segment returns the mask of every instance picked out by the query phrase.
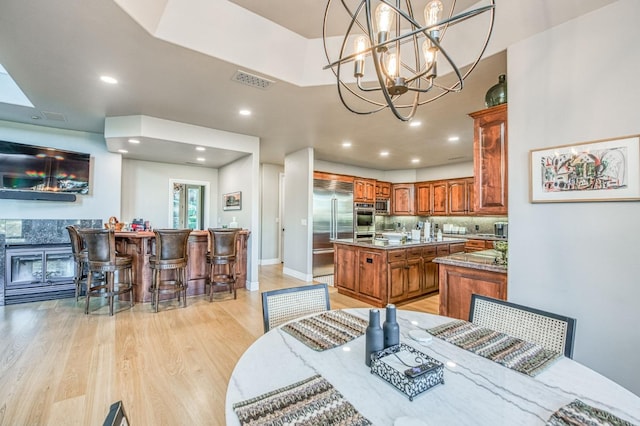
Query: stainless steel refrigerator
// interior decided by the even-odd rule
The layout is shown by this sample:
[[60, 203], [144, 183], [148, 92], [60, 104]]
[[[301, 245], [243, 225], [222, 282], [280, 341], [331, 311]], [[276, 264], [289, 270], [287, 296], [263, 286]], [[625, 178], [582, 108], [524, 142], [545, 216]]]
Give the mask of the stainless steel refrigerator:
[[313, 277], [334, 274], [334, 251], [332, 241], [336, 239], [353, 238], [354, 234], [353, 217], [353, 183], [314, 179], [313, 206]]

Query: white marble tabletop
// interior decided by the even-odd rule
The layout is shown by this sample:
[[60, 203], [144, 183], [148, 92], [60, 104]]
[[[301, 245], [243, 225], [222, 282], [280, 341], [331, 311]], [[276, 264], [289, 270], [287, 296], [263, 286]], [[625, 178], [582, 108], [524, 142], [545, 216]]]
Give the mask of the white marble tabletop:
[[[408, 337], [410, 330], [429, 328], [450, 321], [451, 318], [399, 309], [398, 314], [402, 341], [445, 364], [444, 378], [445, 382], [417, 396], [411, 401], [402, 393], [376, 375], [371, 374], [364, 360], [365, 336], [360, 337], [340, 347], [320, 352], [316, 352], [278, 327], [262, 336], [243, 354], [232, 373], [226, 396], [226, 420], [228, 425], [238, 425], [239, 421], [232, 408], [233, 404], [319, 374], [332, 384], [358, 411], [375, 425], [393, 425], [396, 419], [407, 416], [419, 419], [427, 425], [542, 425], [559, 408], [577, 399], [591, 405], [608, 411], [632, 423], [640, 425], [640, 398], [617, 384], [592, 370], [568, 358], [561, 358], [535, 377], [529, 377], [436, 338], [424, 345]], [[346, 309], [352, 313], [368, 320], [368, 309]]]

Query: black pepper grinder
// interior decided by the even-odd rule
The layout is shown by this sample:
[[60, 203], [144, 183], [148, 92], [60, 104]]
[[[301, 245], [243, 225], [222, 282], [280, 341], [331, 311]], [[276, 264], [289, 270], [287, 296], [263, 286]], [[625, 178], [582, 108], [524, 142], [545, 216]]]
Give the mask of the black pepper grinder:
[[399, 344], [399, 326], [396, 319], [396, 307], [392, 304], [388, 304], [386, 308], [386, 317], [385, 321], [383, 325], [384, 343], [384, 348], [397, 345]]

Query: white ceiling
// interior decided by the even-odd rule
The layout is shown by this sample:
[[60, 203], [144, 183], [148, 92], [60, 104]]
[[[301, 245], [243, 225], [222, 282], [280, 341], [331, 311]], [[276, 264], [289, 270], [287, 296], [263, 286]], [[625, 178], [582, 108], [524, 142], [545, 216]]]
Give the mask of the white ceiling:
[[[484, 108], [484, 93], [506, 69], [506, 53], [494, 47], [495, 54], [486, 58], [465, 82], [465, 89], [421, 108], [415, 118], [424, 124], [414, 129], [396, 119], [387, 110], [368, 116], [358, 116], [347, 111], [340, 103], [335, 86], [321, 85], [302, 87], [275, 78], [256, 69], [250, 69], [153, 37], [112, 0], [35, 2], [18, 0], [2, 0], [0, 19], [0, 62], [36, 107], [32, 108], [0, 103], [0, 119], [103, 134], [105, 116], [143, 115], [260, 137], [261, 162], [282, 164], [286, 154], [305, 147], [314, 147], [316, 159], [384, 170], [396, 170], [470, 161], [472, 157], [472, 121], [466, 114]], [[498, 3], [495, 33], [496, 44], [504, 45], [612, 2], [608, 0], [513, 0]], [[321, 32], [325, 2], [316, 0], [233, 0], [237, 4], [308, 38], [318, 37]], [[173, 142], [144, 140], [139, 146], [129, 148], [129, 157], [172, 163], [196, 163], [192, 150]], [[274, 84], [265, 91], [237, 83], [231, 79], [239, 69], [274, 80]], [[217, 152], [207, 166], [215, 167], [234, 159], [234, 153]], [[107, 86], [97, 79], [103, 72], [117, 75], [120, 82], [117, 86]], [[166, 0], [162, 4], [172, 8], [189, 6], [188, 1]], [[245, 40], [229, 37], [229, 44], [257, 43], [261, 40]], [[239, 108], [250, 108], [254, 113], [249, 117], [238, 116]], [[461, 137], [459, 143], [451, 144], [446, 140], [452, 133]], [[348, 151], [339, 146], [346, 139], [354, 144]], [[390, 158], [380, 159], [379, 150], [390, 150]], [[418, 165], [409, 163], [413, 155], [422, 159]], [[109, 149], [115, 149], [123, 140], [110, 143]], [[266, 52], [281, 46], [263, 46]], [[214, 0], [213, 8], [227, 0]], [[519, 30], [511, 36], [511, 27]]]

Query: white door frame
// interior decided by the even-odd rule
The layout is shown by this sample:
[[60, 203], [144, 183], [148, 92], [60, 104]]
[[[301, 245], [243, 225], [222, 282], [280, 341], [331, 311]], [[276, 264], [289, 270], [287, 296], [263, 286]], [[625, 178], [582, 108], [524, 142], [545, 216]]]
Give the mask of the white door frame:
[[168, 221], [169, 226], [171, 226], [173, 217], [173, 189], [175, 183], [182, 184], [203, 186], [205, 188], [203, 200], [202, 200], [204, 209], [203, 214], [203, 229], [205, 230], [210, 227], [209, 221], [210, 213], [210, 182], [206, 181], [202, 181], [182, 179], [169, 179], [169, 198]]

